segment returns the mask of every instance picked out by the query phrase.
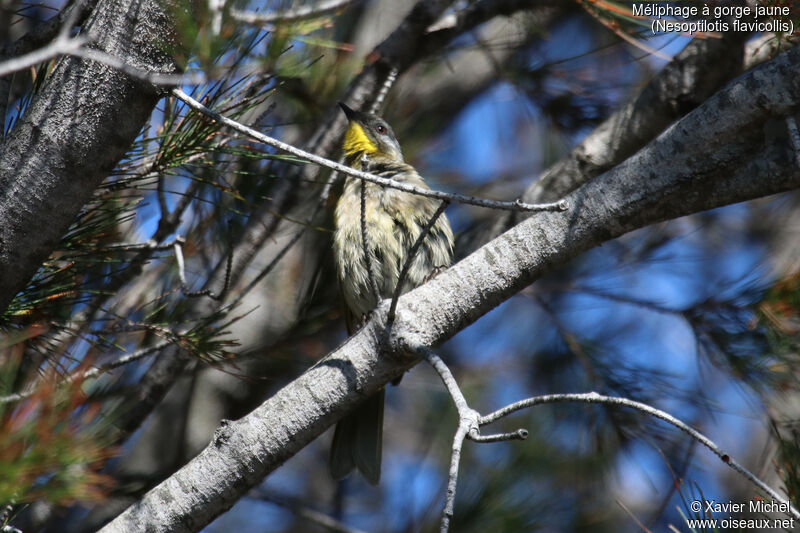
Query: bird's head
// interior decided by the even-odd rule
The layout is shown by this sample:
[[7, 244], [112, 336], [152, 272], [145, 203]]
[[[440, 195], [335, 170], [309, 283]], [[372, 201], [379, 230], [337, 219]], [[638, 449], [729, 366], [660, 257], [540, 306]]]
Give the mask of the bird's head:
[[346, 158], [350, 161], [357, 159], [364, 155], [370, 157], [383, 156], [393, 160], [403, 161], [402, 151], [390, 126], [382, 119], [375, 115], [355, 111], [340, 101], [340, 106], [349, 120], [349, 124], [344, 139], [343, 148]]

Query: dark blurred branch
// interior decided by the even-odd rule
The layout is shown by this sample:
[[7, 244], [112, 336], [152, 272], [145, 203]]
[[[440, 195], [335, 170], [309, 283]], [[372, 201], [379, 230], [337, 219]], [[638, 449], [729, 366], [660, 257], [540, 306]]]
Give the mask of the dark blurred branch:
[[361, 530], [350, 527], [344, 524], [330, 516], [310, 507], [297, 499], [280, 496], [269, 493], [260, 488], [250, 492], [250, 496], [255, 497], [267, 502], [280, 506], [289, 510], [297, 516], [323, 527], [327, 530], [339, 533], [365, 533]]
[[[521, 195], [525, 201], [536, 202], [559, 198], [631, 156], [654, 138], [673, 122], [701, 104], [723, 85], [741, 73], [744, 61], [744, 48], [748, 33], [728, 32], [719, 39], [695, 39], [655, 76], [641, 92], [588, 135], [568, 156], [550, 167]], [[502, 216], [492, 233], [496, 234], [513, 225], [519, 217], [508, 215]]]
[[[538, 212], [398, 301], [396, 321], [388, 338], [383, 325], [375, 318], [333, 352], [240, 420], [223, 423], [206, 449], [105, 527], [102, 532], [127, 532], [146, 522], [153, 528], [182, 532], [199, 530], [363, 400], [419, 362], [418, 350], [443, 342], [534, 281], [592, 247], [649, 224], [800, 187], [800, 173], [788, 144], [763, 137], [763, 124], [771, 118], [789, 116], [800, 104], [800, 47], [796, 47], [734, 81], [625, 162], [582, 186], [567, 197], [571, 207], [567, 212]], [[751, 143], [746, 148], [737, 139]]]
[[[173, 341], [165, 341], [149, 347], [141, 349], [126, 355], [120, 357], [112, 362], [99, 366], [91, 368], [85, 371], [81, 370], [75, 373], [66, 376], [61, 382], [61, 384], [67, 384], [97, 377], [112, 370], [140, 360], [156, 352], [163, 350], [174, 343]], [[32, 396], [40, 389], [41, 383], [35, 383], [21, 392], [0, 397], [0, 405], [17, 402]]]
[[800, 133], [794, 116], [788, 116], [786, 119], [787, 128], [794, 152], [796, 162], [799, 167], [800, 165]]

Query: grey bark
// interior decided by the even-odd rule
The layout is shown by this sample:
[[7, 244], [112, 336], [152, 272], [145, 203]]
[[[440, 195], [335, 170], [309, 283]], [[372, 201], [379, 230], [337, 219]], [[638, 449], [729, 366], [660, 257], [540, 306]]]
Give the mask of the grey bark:
[[331, 354], [242, 419], [222, 424], [206, 450], [101, 530], [105, 533], [135, 531], [197, 531], [233, 505], [238, 499], [357, 404], [416, 363], [415, 348], [438, 345], [547, 272], [592, 247], [646, 225], [708, 209], [794, 189], [800, 186], [800, 170], [786, 141], [764, 133], [767, 123], [796, 112], [800, 106], [800, 46], [734, 81], [626, 161], [583, 185], [567, 197], [571, 207], [567, 212], [539, 212], [498, 237], [428, 283], [401, 298], [391, 335], [385, 340], [379, 320], [374, 319]]
[[[73, 220], [99, 183], [107, 176], [127, 151], [149, 117], [159, 97], [160, 89], [136, 80], [112, 68], [87, 60], [65, 57], [60, 60], [29, 108], [0, 147], [0, 309], [5, 309], [14, 296], [27, 284], [41, 264], [53, 251]], [[170, 73], [177, 69], [167, 51], [174, 46], [170, 4], [156, 0], [106, 0], [99, 3], [86, 25], [86, 32], [94, 39], [98, 48], [119, 58], [129, 65], [151, 72]]]

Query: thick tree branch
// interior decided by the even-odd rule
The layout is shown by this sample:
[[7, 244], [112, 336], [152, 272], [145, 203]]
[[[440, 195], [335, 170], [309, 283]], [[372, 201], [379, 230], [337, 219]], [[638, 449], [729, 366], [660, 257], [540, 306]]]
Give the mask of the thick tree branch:
[[[647, 144], [669, 125], [702, 103], [723, 85], [741, 73], [744, 64], [743, 55], [748, 34], [740, 32], [727, 32], [719, 39], [694, 39], [648, 83], [644, 89], [593, 131], [565, 157], [550, 167], [526, 189], [522, 196], [525, 202], [539, 202], [559, 198], [603, 172], [620, 163]], [[520, 217], [511, 214], [500, 217], [493, 231], [494, 236], [518, 221]]]
[[[249, 489], [320, 434], [364, 398], [370, 396], [419, 360], [413, 355], [420, 348], [441, 343], [544, 274], [590, 248], [638, 228], [667, 219], [800, 187], [800, 173], [786, 140], [783, 144], [745, 133], [760, 132], [766, 120], [795, 113], [800, 103], [800, 46], [736, 80], [620, 166], [595, 178], [567, 197], [571, 208], [566, 213], [542, 212], [532, 216], [427, 283], [400, 298], [394, 327], [386, 339], [382, 323], [372, 320], [344, 344], [241, 420], [222, 424], [210, 445], [186, 466], [151, 491], [102, 530], [106, 533], [129, 531], [146, 524], [154, 531], [197, 531], [231, 506]], [[752, 145], [749, 150], [723, 150], [720, 143], [738, 136], [750, 138]]]
[[[0, 308], [5, 309], [11, 300], [25, 285], [56, 245], [101, 180], [107, 176], [128, 149], [148, 119], [159, 97], [158, 89], [111, 68], [92, 61], [66, 57], [61, 59], [30, 107], [3, 143], [0, 164], [0, 265]], [[137, 69], [165, 73], [175, 72], [176, 68], [163, 46], [172, 40], [173, 24], [166, 10], [171, 6], [155, 0], [116, 0], [100, 3], [87, 23], [85, 32], [101, 51], [116, 57]]]

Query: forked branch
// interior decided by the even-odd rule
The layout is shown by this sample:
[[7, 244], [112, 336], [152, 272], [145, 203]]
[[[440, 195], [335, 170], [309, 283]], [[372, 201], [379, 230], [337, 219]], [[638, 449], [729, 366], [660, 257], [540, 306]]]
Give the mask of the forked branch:
[[[665, 412], [643, 403], [624, 398], [605, 396], [594, 392], [570, 394], [557, 394], [533, 397], [510, 404], [487, 415], [482, 416], [470, 407], [448, 367], [433, 351], [427, 348], [422, 348], [417, 351], [426, 359], [437, 372], [448, 390], [459, 413], [459, 425], [454, 437], [445, 503], [440, 529], [441, 533], [447, 533], [453, 514], [455, 496], [462, 443], [465, 438], [479, 442], [495, 442], [503, 440], [524, 439], [527, 435], [527, 431], [522, 429], [510, 433], [484, 436], [480, 436], [480, 427], [491, 423], [522, 409], [548, 403], [575, 402], [629, 407], [673, 425], [716, 454], [725, 464], [744, 477], [774, 501], [788, 501], [777, 492], [732, 458], [706, 436], [680, 420]], [[800, 519], [800, 512], [789, 503], [789, 512], [793, 518]]]

